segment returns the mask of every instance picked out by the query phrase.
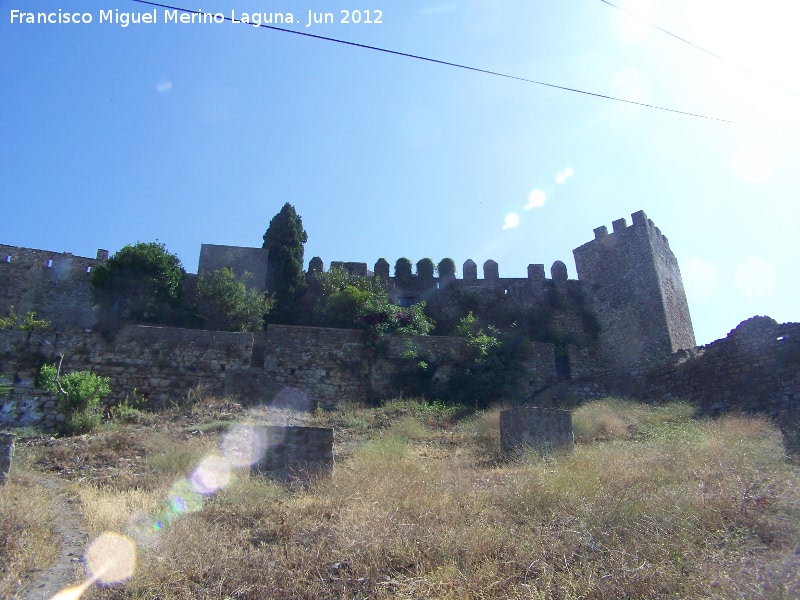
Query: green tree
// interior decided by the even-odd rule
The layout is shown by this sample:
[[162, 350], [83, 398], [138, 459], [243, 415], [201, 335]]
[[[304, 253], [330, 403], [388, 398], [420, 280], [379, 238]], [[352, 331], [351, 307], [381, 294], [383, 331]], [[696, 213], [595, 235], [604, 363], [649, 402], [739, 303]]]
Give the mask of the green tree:
[[168, 252], [164, 244], [155, 242], [145, 243], [139, 242], [134, 245], [126, 245], [104, 264], [93, 269], [91, 281], [92, 302], [100, 308], [100, 322], [110, 325], [125, 319], [140, 321], [173, 324], [181, 324], [187, 313], [182, 296], [182, 284], [185, 272], [178, 257]]
[[269, 250], [266, 290], [274, 296], [275, 306], [268, 317], [269, 321], [280, 323], [293, 323], [297, 317], [299, 301], [305, 289], [305, 276], [303, 270], [303, 261], [304, 245], [308, 238], [302, 224], [302, 220], [291, 204], [286, 203], [278, 214], [271, 219], [269, 226], [263, 237], [263, 247]]
[[272, 307], [273, 301], [254, 289], [248, 289], [244, 282], [253, 276], [246, 272], [243, 279], [238, 279], [230, 268], [225, 267], [199, 277], [197, 288], [197, 302], [200, 316], [205, 319], [205, 326], [212, 329], [243, 332], [260, 330], [263, 326], [264, 317]]

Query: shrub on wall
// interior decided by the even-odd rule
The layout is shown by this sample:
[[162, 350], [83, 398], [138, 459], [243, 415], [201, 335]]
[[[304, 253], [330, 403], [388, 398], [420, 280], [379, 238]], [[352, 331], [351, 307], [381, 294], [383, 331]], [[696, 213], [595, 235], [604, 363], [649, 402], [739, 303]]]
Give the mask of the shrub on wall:
[[0, 329], [16, 329], [28, 332], [47, 329], [50, 325], [48, 321], [36, 318], [36, 312], [30, 311], [21, 316], [17, 314], [13, 306], [9, 310], [9, 315], [6, 317], [0, 317]]
[[197, 289], [198, 312], [205, 321], [205, 326], [212, 329], [243, 332], [260, 330], [263, 326], [264, 317], [273, 306], [273, 300], [254, 289], [248, 289], [244, 282], [253, 276], [247, 273], [239, 280], [229, 268], [225, 267], [198, 278]]
[[443, 395], [449, 401], [454, 403], [473, 406], [476, 410], [487, 407], [494, 402], [508, 398], [512, 393], [521, 371], [520, 359], [525, 355], [526, 344], [524, 338], [514, 327], [508, 332], [502, 332], [490, 325], [484, 328], [471, 312], [458, 325], [457, 332], [467, 340], [468, 352], [463, 361], [461, 368], [455, 371], [450, 378], [447, 388]]
[[438, 264], [436, 268], [439, 277], [441, 278], [454, 277], [456, 273], [456, 268], [455, 261], [451, 258], [443, 258]]
[[416, 263], [416, 268], [417, 276], [420, 280], [427, 281], [432, 280], [434, 275], [435, 266], [433, 262], [430, 258], [424, 258]]
[[394, 278], [402, 285], [408, 285], [413, 281], [412, 268], [412, 263], [408, 258], [402, 257], [396, 261], [394, 269]]
[[129, 319], [137, 321], [168, 324], [181, 324], [188, 318], [188, 311], [183, 302], [182, 287], [185, 272], [178, 257], [168, 252], [164, 244], [156, 242], [138, 243], [124, 247], [107, 261], [92, 270], [91, 285], [92, 302], [100, 309], [100, 322], [111, 327], [122, 320]]
[[425, 302], [407, 308], [398, 306], [389, 302], [387, 292], [382, 282], [373, 278], [355, 276], [342, 269], [332, 269], [327, 273], [316, 273], [314, 277], [313, 293], [317, 295], [314, 307], [317, 325], [368, 330], [376, 334], [393, 333], [412, 335], [427, 335], [433, 328], [434, 322], [425, 315]]
[[98, 427], [102, 419], [99, 404], [101, 399], [110, 393], [109, 377], [101, 377], [89, 371], [78, 371], [65, 374], [60, 373], [61, 361], [58, 366], [45, 364], [41, 367], [37, 381], [38, 385], [46, 390], [57, 393], [63, 410], [67, 415], [67, 419], [64, 425], [64, 432], [68, 434], [77, 434], [86, 432]]

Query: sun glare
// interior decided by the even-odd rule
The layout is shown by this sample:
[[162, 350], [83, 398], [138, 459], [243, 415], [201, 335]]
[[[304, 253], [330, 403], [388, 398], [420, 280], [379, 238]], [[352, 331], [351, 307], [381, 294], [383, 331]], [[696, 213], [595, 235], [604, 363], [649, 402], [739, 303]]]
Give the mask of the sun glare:
[[511, 212], [506, 215], [504, 223], [502, 229], [504, 230], [514, 228], [518, 226], [520, 222], [520, 218], [518, 214]]
[[530, 193], [528, 198], [528, 202], [525, 207], [525, 210], [530, 210], [534, 208], [542, 207], [546, 202], [547, 198], [546, 193], [539, 189], [535, 189]]

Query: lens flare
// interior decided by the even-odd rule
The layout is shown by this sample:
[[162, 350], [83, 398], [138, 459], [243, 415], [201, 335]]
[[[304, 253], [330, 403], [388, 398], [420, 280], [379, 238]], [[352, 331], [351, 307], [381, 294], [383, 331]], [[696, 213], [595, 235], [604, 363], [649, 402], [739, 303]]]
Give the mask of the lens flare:
[[513, 212], [507, 214], [502, 228], [504, 230], [512, 228], [519, 226], [520, 220], [519, 215]]
[[528, 203], [525, 207], [525, 210], [530, 210], [534, 208], [542, 207], [546, 202], [547, 197], [545, 192], [538, 189], [534, 189], [529, 195], [528, 199]]
[[153, 517], [149, 517], [145, 515], [139, 514], [132, 516], [129, 520], [129, 524], [125, 532], [127, 536], [133, 540], [139, 549], [150, 549], [156, 546], [159, 538], [157, 534], [161, 527], [157, 527], [157, 522]]
[[130, 578], [135, 571], [136, 553], [136, 546], [130, 538], [113, 532], [105, 532], [93, 541], [84, 554], [84, 562], [93, 579], [105, 585], [111, 585], [122, 582]]
[[194, 489], [191, 482], [187, 479], [182, 479], [173, 484], [168, 495], [170, 505], [174, 513], [179, 514], [193, 513], [202, 509], [203, 505], [203, 497], [198, 493]]
[[214, 455], [209, 455], [202, 459], [190, 477], [193, 490], [202, 495], [209, 495], [214, 493], [220, 489], [228, 486], [231, 480], [232, 466], [229, 460], [225, 457]]
[[264, 430], [260, 428], [246, 425], [237, 425], [226, 434], [221, 443], [221, 449], [223, 454], [234, 468], [243, 468], [251, 466], [261, 460], [266, 450], [266, 442]]

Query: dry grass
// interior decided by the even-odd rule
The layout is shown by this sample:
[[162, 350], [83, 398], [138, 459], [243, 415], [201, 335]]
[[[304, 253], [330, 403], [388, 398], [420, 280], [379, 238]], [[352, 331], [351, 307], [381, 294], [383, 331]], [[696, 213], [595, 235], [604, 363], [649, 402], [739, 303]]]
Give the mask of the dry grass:
[[12, 598], [20, 588], [23, 578], [33, 572], [48, 567], [58, 556], [58, 536], [54, 527], [54, 515], [46, 493], [42, 492], [35, 482], [15, 470], [8, 484], [0, 488], [0, 598]]
[[[653, 407], [611, 400], [585, 406], [574, 413], [578, 443], [571, 453], [503, 460], [498, 451], [498, 409], [458, 420], [452, 412], [408, 402], [379, 409], [347, 408], [345, 413], [317, 416], [313, 424], [345, 423], [337, 432], [337, 443], [349, 448], [344, 460], [339, 454], [334, 476], [294, 489], [240, 472], [230, 486], [182, 514], [169, 513], [170, 486], [186, 476], [214, 437], [173, 439], [165, 430], [140, 443], [149, 451], [140, 486], [81, 485], [84, 514], [94, 532], [111, 529], [132, 535], [140, 547], [137, 574], [125, 585], [88, 594], [98, 598], [318, 599], [323, 598], [648, 598], [701, 597], [724, 598], [795, 598], [800, 596], [800, 557], [792, 553], [800, 535], [800, 488], [797, 469], [784, 456], [779, 432], [765, 419], [731, 416], [715, 421], [690, 419], [690, 408], [681, 404]], [[152, 523], [165, 515], [172, 515], [157, 532]]]

